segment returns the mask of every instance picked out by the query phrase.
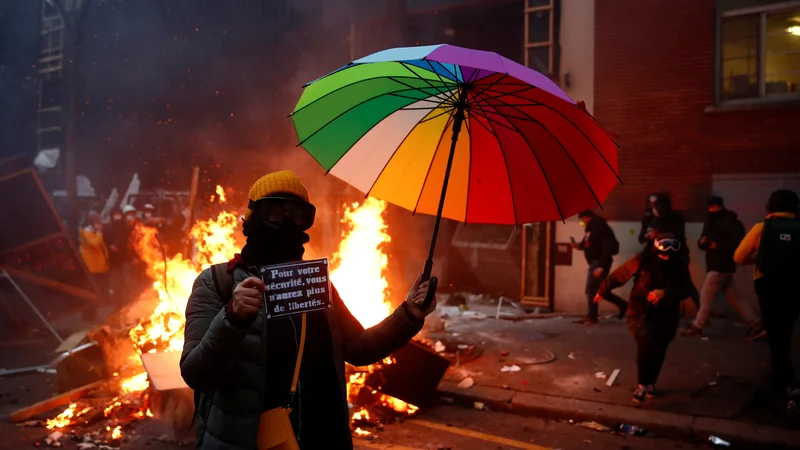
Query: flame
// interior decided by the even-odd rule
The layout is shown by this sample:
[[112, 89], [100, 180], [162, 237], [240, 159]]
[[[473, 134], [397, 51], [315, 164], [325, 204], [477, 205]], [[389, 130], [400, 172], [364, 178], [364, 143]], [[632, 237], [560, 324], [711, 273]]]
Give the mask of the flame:
[[46, 427], [48, 430], [64, 428], [70, 424], [73, 417], [77, 408], [77, 404], [73, 403], [65, 410], [53, 419], [48, 419], [46, 422]]
[[[135, 239], [137, 253], [145, 264], [148, 277], [153, 280], [151, 289], [141, 295], [152, 295], [156, 302], [153, 312], [130, 330], [129, 336], [138, 353], [173, 352], [182, 350], [186, 303], [195, 279], [202, 270], [214, 264], [228, 261], [241, 248], [241, 242], [237, 242], [238, 215], [232, 212], [223, 211], [216, 218], [196, 221], [189, 233], [195, 244], [192, 255], [177, 254], [167, 259], [158, 238], [156, 229], [141, 225], [137, 227]], [[386, 203], [372, 198], [346, 207], [342, 221], [346, 226], [338, 250], [332, 260], [331, 280], [336, 286], [342, 299], [358, 321], [366, 328], [379, 323], [394, 310], [388, 299], [388, 283], [384, 275], [388, 261], [382, 246], [390, 241], [383, 215], [386, 209]], [[115, 412], [123, 405], [130, 406], [131, 395], [141, 395], [149, 386], [146, 371], [123, 380], [120, 384], [122, 397], [111, 400], [104, 410], [106, 416]], [[350, 376], [347, 388], [348, 400], [353, 400], [364, 386], [368, 374], [378, 369], [381, 365], [395, 363], [390, 357], [382, 362]], [[404, 414], [413, 414], [418, 408], [402, 401], [376, 392], [369, 388], [378, 403]], [[67, 427], [76, 416], [74, 404], [55, 418], [47, 421], [47, 429]], [[363, 408], [353, 416], [353, 420], [366, 421], [372, 420], [369, 412]], [[113, 439], [122, 439], [122, 426], [115, 423], [116, 428], [106, 427]], [[135, 419], [154, 416], [150, 410], [143, 408], [130, 414]], [[221, 205], [226, 202], [224, 188], [217, 186], [216, 197]], [[354, 434], [365, 436], [371, 433], [357, 427]], [[141, 366], [138, 354], [133, 362]]]
[[121, 382], [121, 389], [123, 393], [141, 392], [147, 389], [150, 385], [146, 371], [139, 374], [131, 377]]
[[[157, 294], [159, 302], [154, 311], [148, 319], [141, 322], [130, 331], [131, 339], [140, 353], [153, 353], [159, 351], [181, 351], [183, 346], [184, 314], [186, 305], [194, 280], [202, 270], [214, 264], [228, 261], [237, 251], [239, 247], [236, 238], [236, 231], [238, 223], [237, 215], [230, 212], [221, 212], [216, 219], [197, 221], [189, 232], [195, 243], [195, 253], [190, 260], [180, 253], [165, 261], [165, 256], [158, 241], [156, 229], [144, 226], [136, 227], [136, 250], [146, 265], [147, 276], [153, 280], [153, 289]], [[217, 186], [220, 203], [224, 203], [224, 188]]]
[[[362, 203], [355, 203], [345, 208], [342, 223], [346, 226], [338, 250], [332, 261], [331, 281], [336, 287], [343, 301], [355, 318], [366, 328], [376, 325], [392, 313], [393, 309], [388, 299], [388, 283], [384, 275], [389, 261], [382, 247], [392, 239], [387, 231], [388, 227], [383, 217], [387, 206], [385, 202], [370, 197]], [[378, 365], [368, 367], [366, 372], [360, 372], [350, 375], [347, 387], [347, 397], [351, 402], [356, 399], [360, 391], [365, 385], [367, 374], [372, 372], [382, 364], [391, 364], [396, 362], [389, 356]], [[417, 411], [418, 407], [381, 393], [379, 400], [381, 404], [398, 412], [410, 415]], [[364, 408], [353, 414], [352, 421], [371, 420], [368, 413]], [[355, 433], [360, 436], [367, 436], [369, 432], [356, 428]]]
[[225, 192], [223, 187], [219, 185], [216, 186], [216, 191], [215, 191], [220, 203], [226, 203], [226, 197]]
[[122, 427], [121, 426], [117, 426], [112, 430], [110, 426], [106, 426], [106, 430], [111, 432], [111, 439], [114, 440], [120, 440], [122, 437], [121, 429]]
[[339, 248], [332, 261], [331, 280], [336, 287], [343, 301], [354, 316], [366, 329], [377, 324], [392, 313], [392, 306], [387, 300], [388, 283], [383, 275], [388, 263], [387, 255], [382, 251], [382, 246], [390, 241], [383, 215], [386, 208], [386, 203], [369, 197], [363, 204], [356, 203], [346, 208], [342, 221], [348, 228], [344, 233]]

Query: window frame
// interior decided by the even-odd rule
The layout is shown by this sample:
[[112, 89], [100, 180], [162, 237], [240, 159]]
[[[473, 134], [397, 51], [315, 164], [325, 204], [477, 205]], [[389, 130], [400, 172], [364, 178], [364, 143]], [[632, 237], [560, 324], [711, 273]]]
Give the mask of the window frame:
[[[766, 19], [767, 15], [800, 9], [800, 0], [789, 0], [763, 5], [730, 9], [724, 9], [718, 0], [716, 7], [715, 21], [714, 76], [714, 103], [719, 106], [753, 106], [800, 102], [800, 95], [796, 94], [781, 96], [766, 96]], [[752, 16], [759, 16], [758, 58], [757, 78], [759, 97], [723, 100], [722, 77], [722, 25], [724, 19], [733, 17]]]
[[[524, 7], [524, 34], [523, 59], [525, 67], [531, 67], [529, 50], [533, 48], [548, 48], [548, 72], [544, 74], [552, 79], [557, 83], [559, 78], [559, 56], [560, 0], [549, 0], [547, 5], [530, 6], [529, 0], [525, 0], [523, 5]], [[531, 41], [530, 30], [530, 20], [531, 14], [543, 11], [549, 12], [548, 36], [548, 41]]]

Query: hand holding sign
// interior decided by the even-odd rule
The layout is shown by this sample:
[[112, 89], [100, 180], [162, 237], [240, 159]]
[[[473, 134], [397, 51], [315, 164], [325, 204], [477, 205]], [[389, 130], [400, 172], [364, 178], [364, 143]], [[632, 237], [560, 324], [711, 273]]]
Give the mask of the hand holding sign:
[[266, 319], [303, 313], [331, 308], [331, 289], [329, 277], [329, 269], [327, 259], [316, 260], [265, 266], [259, 268], [263, 281], [263, 296], [261, 301], [266, 302]]
[[236, 318], [244, 320], [249, 318], [260, 311], [262, 303], [262, 294], [266, 289], [263, 281], [256, 277], [249, 277], [244, 280], [234, 289], [232, 301], [232, 310], [233, 314]]
[[436, 309], [436, 301], [435, 296], [431, 303], [425, 307], [424, 302], [430, 287], [430, 282], [428, 281], [422, 282], [422, 275], [420, 274], [417, 278], [408, 294], [407, 300], [408, 310], [412, 314], [418, 319], [422, 320], [428, 315]]

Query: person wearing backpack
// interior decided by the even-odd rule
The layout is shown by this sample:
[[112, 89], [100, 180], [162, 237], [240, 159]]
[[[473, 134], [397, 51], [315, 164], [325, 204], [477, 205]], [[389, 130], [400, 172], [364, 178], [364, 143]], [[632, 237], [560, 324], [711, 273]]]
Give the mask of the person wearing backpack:
[[436, 301], [422, 309], [430, 286], [418, 277], [407, 297], [394, 312], [377, 325], [365, 330], [350, 313], [332, 285], [331, 290], [331, 309], [267, 318], [264, 310], [266, 285], [258, 275], [258, 267], [303, 260], [304, 245], [310, 241], [306, 231], [314, 224], [315, 210], [301, 181], [291, 171], [279, 171], [260, 178], [250, 190], [248, 207], [243, 217], [243, 232], [247, 239], [242, 251], [228, 263], [215, 265], [203, 271], [196, 279], [186, 307], [185, 340], [180, 362], [181, 375], [188, 386], [194, 390], [197, 427], [197, 448], [203, 450], [232, 449], [246, 450], [352, 449], [344, 362], [357, 366], [370, 365], [387, 357], [407, 343], [422, 329], [425, 317], [435, 309]]
[[[583, 211], [577, 215], [585, 230], [584, 238], [579, 242], [573, 242], [573, 248], [583, 251], [589, 267], [586, 280], [585, 291], [588, 303], [588, 312], [587, 316], [575, 322], [589, 326], [598, 325], [598, 304], [594, 301], [598, 289], [610, 272], [613, 261], [613, 257], [619, 253], [619, 243], [616, 238], [613, 231], [605, 219], [597, 215], [592, 211]], [[604, 298], [619, 308], [619, 319], [624, 318], [627, 310], [627, 304], [622, 298], [610, 293]]]
[[782, 397], [787, 396], [800, 397], [800, 388], [795, 382], [795, 375], [791, 360], [791, 345], [793, 329], [800, 316], [800, 299], [796, 293], [798, 279], [800, 275], [800, 221], [798, 215], [800, 204], [797, 193], [790, 190], [782, 189], [772, 193], [767, 204], [767, 215], [764, 221], [756, 224], [746, 235], [734, 253], [734, 261], [741, 265], [755, 264], [754, 275], [754, 284], [761, 310], [770, 350], [770, 386], [772, 394]]
[[741, 297], [736, 289], [733, 278], [737, 268], [733, 258], [734, 252], [745, 235], [744, 225], [739, 220], [737, 214], [725, 208], [723, 199], [718, 196], [711, 196], [707, 202], [708, 218], [704, 224], [698, 246], [705, 254], [705, 261], [707, 274], [701, 290], [700, 306], [694, 321], [680, 332], [684, 336], [700, 337], [711, 311], [711, 307], [718, 292], [722, 292], [730, 305], [737, 310], [749, 327], [747, 338], [751, 340], [759, 339], [766, 334], [760, 319], [751, 306]]

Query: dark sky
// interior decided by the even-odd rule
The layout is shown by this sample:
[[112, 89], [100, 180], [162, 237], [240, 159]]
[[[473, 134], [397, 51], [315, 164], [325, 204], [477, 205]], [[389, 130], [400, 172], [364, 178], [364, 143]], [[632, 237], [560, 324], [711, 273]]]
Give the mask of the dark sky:
[[[93, 3], [83, 24], [83, 56], [78, 65], [80, 92], [77, 153], [79, 171], [90, 178], [98, 192], [107, 193], [112, 187], [125, 188], [133, 172], [140, 173], [143, 188], [187, 189], [192, 165], [201, 165], [206, 185], [241, 183], [273, 169], [315, 163], [297, 148], [291, 121], [287, 118], [300, 94], [302, 85], [350, 61], [350, 17], [362, 18], [358, 36], [357, 55], [390, 46], [449, 42], [497, 51], [515, 59], [521, 58], [522, 16], [520, 1], [494, 1], [493, 22], [485, 22], [487, 11], [470, 8], [444, 14], [436, 11], [409, 20], [409, 28], [402, 29], [390, 15], [388, 20], [363, 22], [365, 16], [376, 17], [392, 10], [391, 0], [105, 0]], [[0, 157], [26, 152], [35, 155], [36, 59], [39, 46], [39, 0], [0, 0], [0, 136]], [[413, 1], [411, 7], [422, 8], [426, 5], [454, 1]], [[453, 38], [450, 28], [459, 29]]]

